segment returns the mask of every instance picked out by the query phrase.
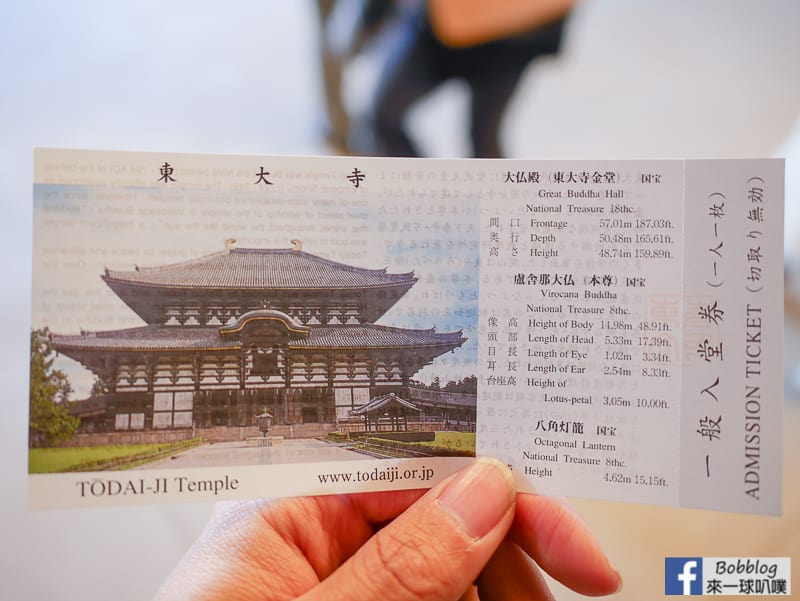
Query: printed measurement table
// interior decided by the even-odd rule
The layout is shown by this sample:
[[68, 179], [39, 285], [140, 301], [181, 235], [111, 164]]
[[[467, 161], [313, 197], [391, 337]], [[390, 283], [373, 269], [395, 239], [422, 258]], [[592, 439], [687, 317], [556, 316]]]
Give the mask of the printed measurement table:
[[773, 511], [780, 506], [780, 417], [781, 387], [782, 173], [779, 161], [668, 161], [633, 163], [556, 163], [508, 172], [506, 179], [526, 194], [483, 208], [481, 265], [484, 285], [481, 291], [480, 356], [485, 395], [479, 416], [478, 452], [502, 456], [539, 491], [592, 496], [748, 511]]

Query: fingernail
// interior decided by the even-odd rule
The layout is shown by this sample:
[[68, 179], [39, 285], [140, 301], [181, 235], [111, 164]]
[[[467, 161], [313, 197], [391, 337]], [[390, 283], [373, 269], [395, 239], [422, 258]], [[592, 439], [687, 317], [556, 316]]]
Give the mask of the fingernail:
[[438, 505], [461, 523], [466, 533], [473, 538], [482, 538], [494, 527], [507, 512], [514, 502], [515, 496], [515, 485], [510, 471], [503, 463], [491, 458], [479, 458], [467, 468], [458, 473], [444, 488], [438, 499]]
[[623, 580], [621, 575], [620, 572], [615, 569], [609, 562], [609, 565], [612, 571], [616, 574], [617, 578], [617, 584], [616, 588], [611, 594], [617, 593], [621, 591], [623, 587]]

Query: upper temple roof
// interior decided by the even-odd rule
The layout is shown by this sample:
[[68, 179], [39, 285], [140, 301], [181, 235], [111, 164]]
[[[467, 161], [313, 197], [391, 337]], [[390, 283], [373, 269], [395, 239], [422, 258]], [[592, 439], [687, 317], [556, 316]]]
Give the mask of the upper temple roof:
[[119, 283], [153, 287], [174, 288], [253, 289], [359, 289], [413, 284], [416, 280], [413, 273], [389, 274], [385, 269], [366, 269], [352, 266], [319, 257], [300, 250], [288, 249], [244, 249], [228, 249], [196, 259], [157, 267], [137, 267], [134, 271], [107, 270], [102, 278], [108, 283]]

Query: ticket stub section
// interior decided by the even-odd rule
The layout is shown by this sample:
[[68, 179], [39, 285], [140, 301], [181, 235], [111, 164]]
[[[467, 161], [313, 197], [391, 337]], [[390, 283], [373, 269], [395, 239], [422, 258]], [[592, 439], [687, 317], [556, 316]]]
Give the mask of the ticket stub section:
[[640, 162], [559, 162], [516, 163], [498, 178], [505, 183], [497, 197], [482, 204], [479, 368], [478, 453], [501, 457], [511, 465], [525, 485], [538, 492], [761, 513], [780, 512], [780, 454], [782, 286], [782, 161], [644, 161]]

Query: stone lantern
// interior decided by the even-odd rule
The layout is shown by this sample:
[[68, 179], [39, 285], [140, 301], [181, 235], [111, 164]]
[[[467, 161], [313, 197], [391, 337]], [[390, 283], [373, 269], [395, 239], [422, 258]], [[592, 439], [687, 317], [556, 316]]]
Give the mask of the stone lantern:
[[273, 421], [273, 416], [266, 411], [265, 411], [257, 416], [257, 425], [262, 434], [265, 439], [268, 432], [272, 429]]

